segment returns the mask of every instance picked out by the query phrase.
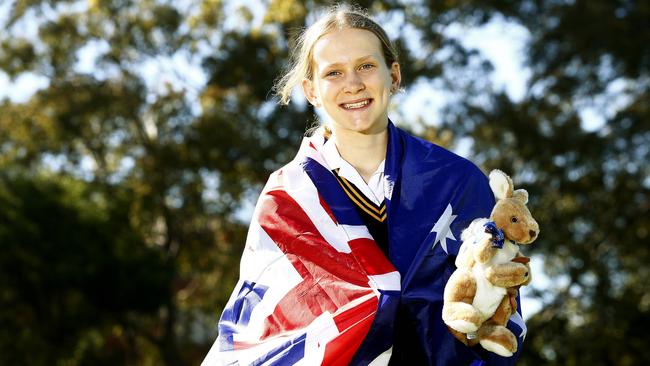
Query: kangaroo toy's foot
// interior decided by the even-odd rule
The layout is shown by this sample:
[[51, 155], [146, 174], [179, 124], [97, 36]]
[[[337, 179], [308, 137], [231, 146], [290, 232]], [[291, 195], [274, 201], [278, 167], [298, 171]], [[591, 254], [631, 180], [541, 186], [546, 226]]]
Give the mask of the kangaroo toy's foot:
[[481, 346], [487, 350], [504, 357], [510, 357], [517, 351], [517, 340], [513, 333], [503, 326], [497, 325], [484, 325], [478, 331]]
[[472, 305], [461, 302], [453, 302], [445, 305], [443, 308], [443, 321], [451, 328], [462, 333], [469, 333], [476, 332], [479, 328], [482, 322], [482, 319], [480, 314]]

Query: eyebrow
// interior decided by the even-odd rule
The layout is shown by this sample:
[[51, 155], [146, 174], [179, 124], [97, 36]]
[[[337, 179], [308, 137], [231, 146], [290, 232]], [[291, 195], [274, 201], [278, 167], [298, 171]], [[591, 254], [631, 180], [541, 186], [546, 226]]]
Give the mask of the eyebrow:
[[[334, 63], [326, 65], [323, 69], [324, 70], [326, 70], [344, 65], [344, 63], [338, 62], [336, 63]], [[370, 54], [370, 55], [363, 56], [358, 58], [354, 60], [354, 63], [358, 63], [365, 60], [370, 58], [374, 58], [375, 56]]]

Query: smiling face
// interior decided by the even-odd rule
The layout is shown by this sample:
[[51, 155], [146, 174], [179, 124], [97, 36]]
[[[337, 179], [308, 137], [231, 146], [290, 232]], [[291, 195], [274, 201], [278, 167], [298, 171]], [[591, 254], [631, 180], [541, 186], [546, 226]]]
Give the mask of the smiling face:
[[386, 65], [380, 39], [370, 31], [353, 28], [345, 28], [325, 34], [314, 44], [312, 64], [313, 74], [312, 80], [304, 79], [302, 87], [309, 101], [316, 106], [322, 106], [331, 120], [331, 127], [334, 134], [353, 133], [374, 134], [385, 130], [388, 122], [387, 111], [392, 90], [397, 90], [400, 82], [400, 73], [399, 64], [395, 61], [390, 68]]

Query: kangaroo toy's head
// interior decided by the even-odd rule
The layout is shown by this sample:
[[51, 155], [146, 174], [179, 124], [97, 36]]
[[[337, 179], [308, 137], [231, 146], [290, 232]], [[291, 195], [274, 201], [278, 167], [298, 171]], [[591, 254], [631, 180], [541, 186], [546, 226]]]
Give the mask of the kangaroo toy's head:
[[538, 237], [539, 231], [539, 227], [526, 205], [528, 201], [528, 194], [526, 190], [522, 189], [514, 190], [513, 182], [510, 177], [501, 171], [495, 169], [489, 175], [489, 184], [496, 198], [496, 204], [491, 213], [490, 219], [495, 222], [497, 227], [503, 230], [505, 238], [513, 241], [519, 244], [530, 244]]

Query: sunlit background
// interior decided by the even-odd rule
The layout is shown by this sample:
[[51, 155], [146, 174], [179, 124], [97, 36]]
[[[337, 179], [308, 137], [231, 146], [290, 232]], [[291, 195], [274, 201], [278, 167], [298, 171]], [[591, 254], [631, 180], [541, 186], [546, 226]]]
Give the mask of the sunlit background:
[[[237, 278], [240, 255], [254, 204], [268, 174], [293, 158], [305, 129], [320, 117], [296, 89], [289, 107], [280, 107], [270, 88], [287, 63], [290, 35], [315, 20], [318, 8], [331, 2], [282, 0], [234, 1], [89, 0], [85, 1], [0, 1], [0, 272], [0, 365], [80, 364], [175, 365], [199, 363], [216, 337], [216, 322]], [[396, 96], [389, 115], [398, 125], [472, 160], [484, 171], [501, 168], [531, 194], [529, 206], [541, 225], [541, 236], [525, 253], [533, 258], [533, 284], [521, 290], [524, 316], [529, 328], [521, 365], [650, 365], [650, 337], [643, 332], [650, 321], [650, 245], [650, 2], [629, 0], [411, 1], [360, 1], [386, 29], [400, 50], [404, 91]]]

